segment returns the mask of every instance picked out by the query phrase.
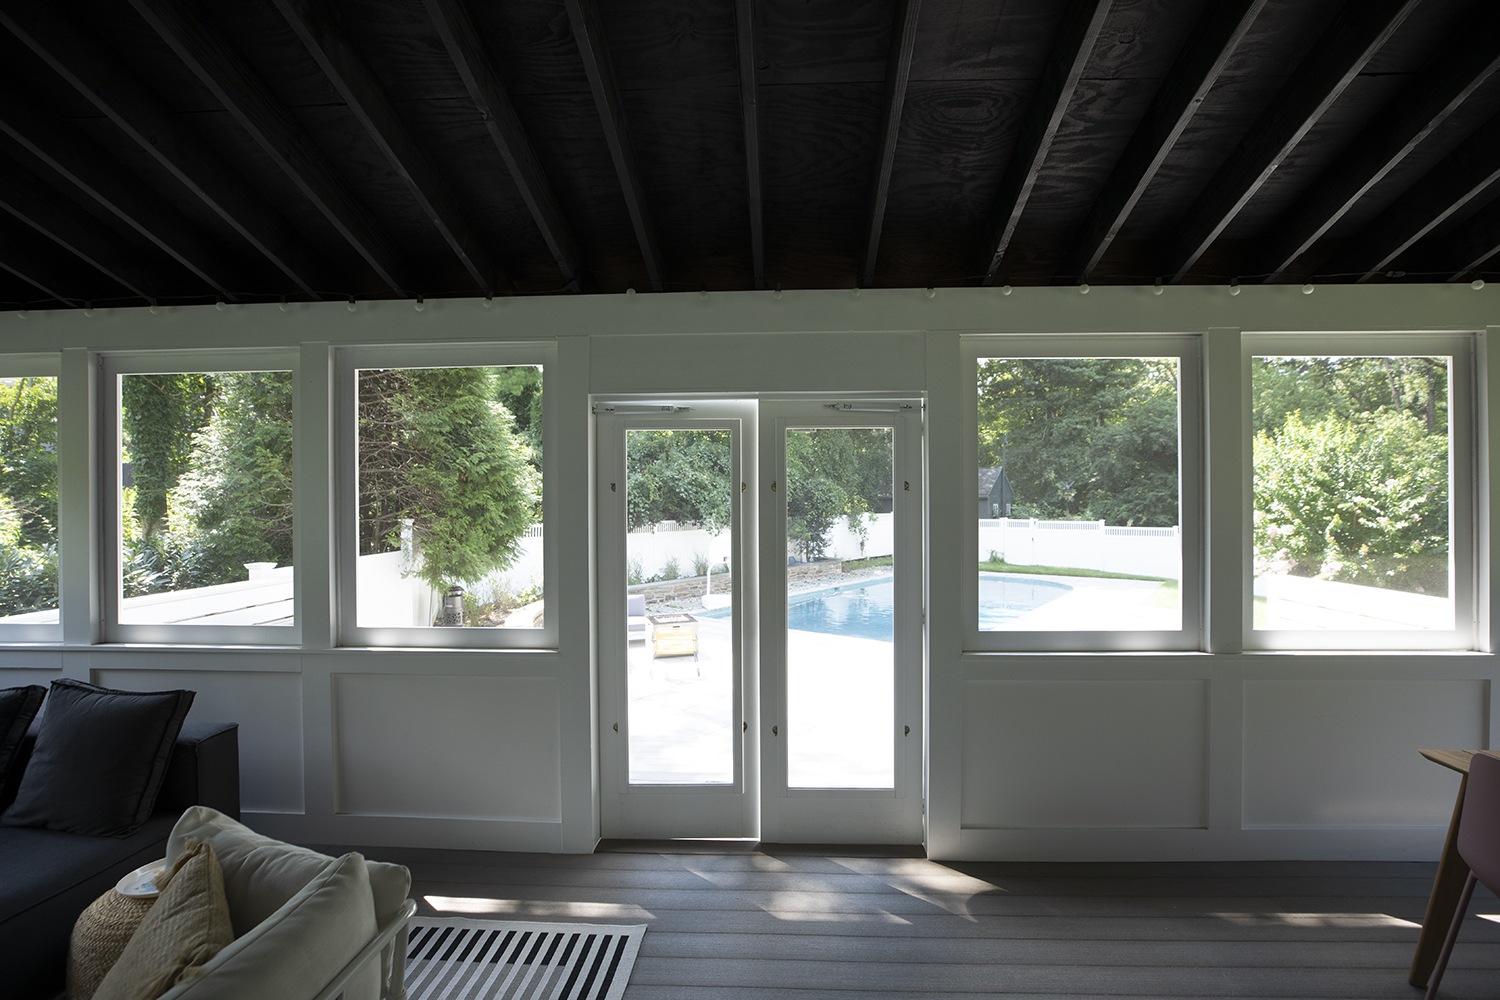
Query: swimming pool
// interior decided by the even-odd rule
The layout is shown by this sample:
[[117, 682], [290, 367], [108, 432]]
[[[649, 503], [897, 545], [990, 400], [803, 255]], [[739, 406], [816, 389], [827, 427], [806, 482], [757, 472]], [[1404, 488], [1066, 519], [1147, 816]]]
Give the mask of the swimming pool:
[[979, 579], [978, 626], [981, 631], [1002, 628], [1025, 613], [1043, 605], [1073, 590], [1069, 585], [1028, 577], [982, 572]]
[[[893, 642], [894, 594], [892, 577], [885, 577], [791, 596], [788, 606], [788, 627], [797, 630], [865, 638]], [[979, 593], [979, 629], [994, 629], [1072, 590], [1068, 585], [1027, 577], [985, 573], [981, 575]], [[728, 608], [712, 612], [699, 612], [699, 617], [720, 617], [728, 615]]]

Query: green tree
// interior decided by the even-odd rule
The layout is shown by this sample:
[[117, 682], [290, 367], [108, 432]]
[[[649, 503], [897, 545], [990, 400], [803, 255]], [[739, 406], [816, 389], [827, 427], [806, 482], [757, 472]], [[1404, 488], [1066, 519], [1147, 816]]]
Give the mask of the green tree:
[[51, 377], [0, 379], [0, 493], [9, 503], [19, 521], [18, 545], [28, 547], [55, 545], [57, 520], [57, 382]]
[[629, 525], [632, 529], [646, 527], [668, 520], [696, 524], [715, 536], [730, 524], [734, 492], [730, 431], [714, 429], [640, 430], [627, 432], [627, 500]]
[[141, 537], [148, 538], [163, 525], [168, 509], [168, 495], [191, 464], [194, 436], [210, 422], [217, 388], [214, 375], [200, 373], [126, 375], [121, 377], [121, 418], [126, 450], [132, 465], [134, 485], [133, 514]]
[[541, 517], [541, 482], [524, 439], [512, 432], [512, 416], [496, 399], [495, 369], [478, 368], [360, 370], [358, 377], [358, 469], [361, 554], [398, 548], [402, 521], [410, 518], [423, 559], [419, 575], [435, 588], [476, 581], [515, 562], [519, 537]]
[[787, 534], [804, 560], [820, 559], [826, 551], [831, 529], [840, 516], [848, 518], [852, 527], [861, 525], [864, 514], [880, 508], [883, 499], [893, 495], [893, 440], [890, 428], [821, 428], [789, 430], [786, 437]]
[[1102, 519], [1118, 525], [1174, 526], [1179, 521], [1177, 360], [1173, 359], [1028, 358], [983, 360], [979, 373], [979, 466], [1003, 465], [1016, 493], [1015, 515], [1055, 519]]
[[293, 386], [291, 372], [254, 372], [216, 375], [217, 394], [210, 421], [195, 437], [189, 466], [168, 498], [168, 525], [181, 543], [190, 540], [197, 551], [196, 578], [206, 582], [227, 582], [246, 578], [243, 563], [254, 561], [292, 562]]
[[1442, 595], [1447, 593], [1448, 557], [1448, 469], [1446, 437], [1427, 433], [1423, 420], [1409, 413], [1381, 412], [1354, 421], [1333, 413], [1308, 423], [1297, 413], [1290, 414], [1276, 434], [1262, 430], [1254, 438], [1255, 504], [1253, 535], [1258, 570]]

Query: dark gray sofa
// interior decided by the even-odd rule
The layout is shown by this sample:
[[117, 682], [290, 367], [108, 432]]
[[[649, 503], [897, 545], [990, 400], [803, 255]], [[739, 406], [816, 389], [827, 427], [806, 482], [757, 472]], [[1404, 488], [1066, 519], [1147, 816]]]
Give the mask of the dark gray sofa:
[[[191, 805], [202, 804], [239, 818], [238, 725], [190, 722], [182, 725], [152, 817], [131, 837], [96, 837], [31, 828], [0, 826], [0, 968], [4, 981], [0, 994], [15, 1000], [47, 1000], [63, 991], [67, 947], [74, 921], [89, 904], [131, 870], [165, 856], [167, 837], [180, 814]], [[22, 742], [16, 763], [0, 795], [0, 811], [11, 802], [35, 742], [33, 733]]]

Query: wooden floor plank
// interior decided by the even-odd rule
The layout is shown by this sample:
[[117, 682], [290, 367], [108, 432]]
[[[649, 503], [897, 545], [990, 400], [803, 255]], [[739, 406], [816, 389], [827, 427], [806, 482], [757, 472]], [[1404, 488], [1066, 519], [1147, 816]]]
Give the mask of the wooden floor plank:
[[[498, 854], [470, 851], [368, 849], [366, 856], [408, 864], [420, 910], [486, 918], [640, 922], [649, 926], [624, 1000], [924, 1000], [1005, 996], [1009, 1000], [1080, 997], [1415, 998], [1406, 976], [1436, 866], [1402, 862], [1271, 862], [1132, 864], [935, 863], [916, 856], [880, 857], [878, 850], [783, 848], [738, 844], [722, 851], [656, 845], [618, 845], [593, 856]], [[1442, 987], [1442, 997], [1485, 997], [1500, 993], [1500, 923], [1470, 916]], [[1477, 894], [1472, 913], [1500, 913], [1500, 902], [1486, 892]]]

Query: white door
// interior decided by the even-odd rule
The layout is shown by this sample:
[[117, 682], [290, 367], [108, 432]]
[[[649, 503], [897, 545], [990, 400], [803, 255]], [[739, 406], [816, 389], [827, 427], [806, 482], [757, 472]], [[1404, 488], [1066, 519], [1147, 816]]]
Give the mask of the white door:
[[762, 402], [684, 399], [597, 405], [599, 570], [598, 593], [602, 834], [621, 838], [740, 837], [783, 842], [917, 843], [923, 840], [922, 562], [921, 407], [916, 401]]
[[755, 496], [749, 487], [754, 475], [755, 407], [746, 402], [685, 400], [680, 402], [599, 404], [597, 413], [599, 571], [598, 596], [602, 834], [608, 838], [755, 837], [757, 829], [754, 754], [754, 631], [748, 628], [755, 589], [752, 531]]
[[828, 403], [766, 402], [760, 410], [761, 676], [761, 840], [773, 842], [919, 843], [923, 841], [923, 630], [921, 404], [915, 400]]

